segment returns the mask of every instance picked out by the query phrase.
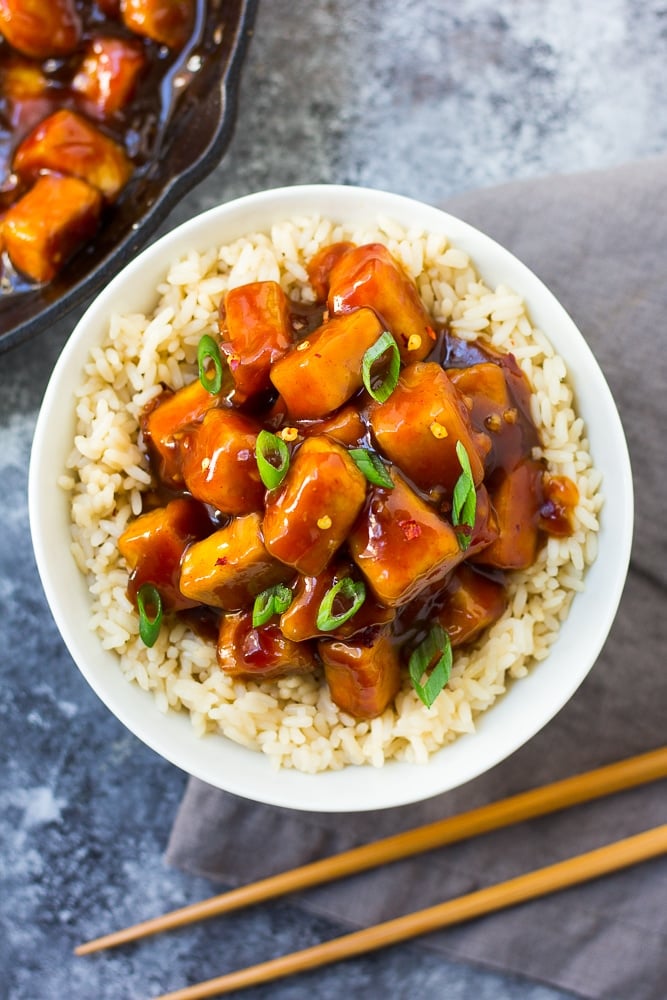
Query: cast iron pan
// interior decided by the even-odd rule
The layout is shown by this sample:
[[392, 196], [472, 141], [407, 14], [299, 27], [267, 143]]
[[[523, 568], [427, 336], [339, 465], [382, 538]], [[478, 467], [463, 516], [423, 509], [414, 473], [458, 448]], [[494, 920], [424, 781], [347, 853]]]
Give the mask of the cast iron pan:
[[162, 131], [155, 154], [144, 168], [136, 173], [93, 242], [75, 256], [52, 283], [30, 290], [0, 296], [0, 352], [49, 329], [55, 321], [100, 289], [137, 253], [179, 200], [218, 164], [231, 138], [235, 115], [239, 77], [248, 41], [252, 31], [258, 0], [208, 0], [201, 38], [195, 53], [200, 57], [199, 68], [191, 76]]

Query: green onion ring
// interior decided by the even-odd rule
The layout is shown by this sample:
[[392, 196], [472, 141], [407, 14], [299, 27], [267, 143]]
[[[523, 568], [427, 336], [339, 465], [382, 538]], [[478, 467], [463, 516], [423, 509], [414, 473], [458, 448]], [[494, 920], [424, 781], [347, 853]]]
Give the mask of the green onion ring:
[[[206, 334], [200, 338], [197, 353], [199, 379], [204, 389], [213, 395], [217, 395], [221, 390], [223, 377], [223, 363], [218, 345], [210, 335]], [[211, 377], [207, 370], [209, 362], [213, 365], [214, 370]]]
[[[332, 586], [325, 595], [318, 610], [316, 621], [317, 628], [322, 631], [328, 632], [343, 624], [355, 615], [364, 603], [366, 594], [364, 582], [360, 581], [353, 581], [350, 577], [345, 577]], [[333, 613], [333, 606], [335, 599], [339, 596], [352, 602], [349, 608], [335, 615]]]
[[289, 608], [293, 597], [291, 589], [282, 584], [277, 584], [261, 592], [255, 599], [252, 615], [252, 626], [256, 628], [266, 623], [275, 614], [281, 614]]
[[[382, 403], [387, 400], [396, 387], [400, 372], [400, 352], [395, 340], [389, 331], [384, 331], [378, 339], [364, 354], [362, 360], [362, 380], [367, 391], [377, 402]], [[381, 383], [376, 386], [372, 386], [372, 367], [386, 352], [390, 352], [389, 368]]]
[[[152, 647], [155, 643], [160, 631], [163, 615], [163, 609], [161, 596], [156, 586], [151, 583], [145, 583], [139, 589], [136, 596], [136, 601], [140, 619], [139, 630], [140, 636], [144, 644], [148, 647]], [[154, 611], [152, 618], [146, 606], [151, 606]]]
[[[459, 440], [456, 445], [456, 451], [462, 470], [454, 488], [452, 502], [452, 522], [455, 527], [466, 525], [471, 531], [475, 523], [476, 509], [476, 493], [468, 454], [464, 444]], [[465, 531], [457, 531], [457, 536], [461, 549], [465, 550], [470, 546], [471, 534]]]
[[[440, 625], [435, 625], [426, 637], [416, 648], [412, 653], [409, 660], [409, 673], [411, 682], [418, 696], [429, 709], [450, 678], [452, 665], [452, 650], [449, 635]], [[421, 685], [421, 678], [429, 668], [434, 658], [438, 653], [440, 654], [425, 683]]]
[[394, 484], [388, 473], [384, 464], [376, 453], [367, 449], [361, 448], [348, 450], [350, 455], [359, 469], [368, 481], [375, 485], [390, 489], [394, 489]]
[[[290, 461], [289, 451], [284, 441], [276, 435], [266, 430], [261, 430], [257, 438], [255, 452], [258, 469], [264, 486], [268, 489], [273, 489], [280, 485], [288, 472]], [[278, 464], [272, 463], [271, 458], [278, 458]]]

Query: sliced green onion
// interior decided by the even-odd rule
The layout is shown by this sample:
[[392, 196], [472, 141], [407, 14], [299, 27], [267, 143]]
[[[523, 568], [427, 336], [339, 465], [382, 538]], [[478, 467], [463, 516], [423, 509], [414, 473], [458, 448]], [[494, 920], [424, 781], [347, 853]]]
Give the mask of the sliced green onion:
[[[446, 631], [439, 625], [435, 625], [427, 636], [416, 648], [411, 655], [409, 661], [409, 673], [411, 682], [417, 694], [424, 704], [430, 708], [450, 678], [452, 665], [452, 651], [450, 639]], [[438, 658], [431, 670], [425, 684], [421, 683], [423, 675], [429, 670], [434, 659], [439, 654]]]
[[291, 590], [283, 584], [277, 584], [261, 592], [255, 599], [252, 615], [252, 624], [255, 629], [264, 624], [275, 614], [281, 614], [289, 608], [293, 595]]
[[140, 621], [139, 630], [142, 641], [148, 647], [152, 647], [155, 643], [159, 634], [163, 615], [162, 598], [156, 586], [151, 583], [145, 583], [138, 590], [136, 598]]
[[394, 489], [394, 484], [389, 475], [384, 464], [376, 453], [366, 449], [360, 448], [356, 449], [350, 449], [349, 453], [357, 466], [369, 482], [390, 489]]
[[[400, 370], [400, 355], [398, 345], [389, 331], [384, 331], [379, 338], [365, 353], [362, 359], [362, 377], [364, 385], [369, 393], [377, 402], [382, 403], [387, 400], [397, 386]], [[379, 383], [372, 377], [372, 370], [376, 362], [389, 352], [388, 367], [382, 379]]]
[[[476, 493], [468, 454], [465, 447], [461, 441], [457, 441], [456, 452], [463, 471], [454, 486], [452, 512], [452, 520], [455, 527], [465, 526], [471, 530], [474, 525], [476, 513]], [[467, 531], [457, 531], [457, 536], [461, 549], [465, 550], [470, 546], [471, 532]]]
[[[362, 606], [366, 595], [364, 582], [360, 581], [353, 581], [350, 577], [345, 577], [330, 588], [325, 595], [318, 610], [316, 621], [317, 628], [322, 631], [330, 631], [343, 624], [353, 617]], [[351, 603], [347, 608], [334, 614], [333, 607], [336, 597]]]
[[[212, 336], [205, 334], [199, 341], [197, 355], [199, 374], [199, 379], [203, 387], [210, 393], [214, 395], [221, 391], [223, 376], [223, 363], [219, 348]], [[209, 365], [213, 366], [213, 372], [210, 371]]]
[[282, 482], [288, 470], [290, 462], [289, 450], [283, 440], [276, 435], [263, 429], [258, 435], [255, 450], [258, 468], [262, 481], [267, 489], [274, 489]]

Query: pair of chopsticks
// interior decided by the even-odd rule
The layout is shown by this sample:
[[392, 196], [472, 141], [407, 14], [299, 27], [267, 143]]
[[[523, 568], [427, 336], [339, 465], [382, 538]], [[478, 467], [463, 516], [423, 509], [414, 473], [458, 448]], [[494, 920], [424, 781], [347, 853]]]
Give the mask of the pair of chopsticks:
[[[115, 946], [336, 879], [547, 814], [667, 777], [667, 746], [665, 747], [538, 788], [279, 874], [84, 943], [75, 949], [77, 956]], [[219, 995], [376, 950], [454, 924], [464, 922], [614, 872], [667, 853], [667, 823], [628, 838], [437, 905], [321, 944], [167, 994], [155, 1000], [188, 1000]]]

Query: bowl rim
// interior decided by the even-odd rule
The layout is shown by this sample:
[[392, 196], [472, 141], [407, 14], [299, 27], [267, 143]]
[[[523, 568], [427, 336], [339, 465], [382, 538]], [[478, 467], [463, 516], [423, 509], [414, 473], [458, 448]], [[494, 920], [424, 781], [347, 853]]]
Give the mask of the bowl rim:
[[[621, 421], [606, 380], [581, 332], [547, 286], [508, 250], [468, 223], [425, 203], [377, 189], [342, 185], [317, 184], [283, 187], [244, 196], [201, 213], [167, 233], [127, 265], [95, 299], [77, 325], [54, 367], [36, 424], [29, 470], [29, 515], [35, 557], [49, 607], [72, 658], [101, 701], [135, 735], [158, 754], [191, 775], [229, 792], [260, 802], [304, 811], [353, 812], [402, 806], [438, 795], [468, 782], [505, 759], [542, 729], [570, 699], [598, 658], [616, 614], [627, 575], [633, 531], [633, 489], [629, 455]], [[601, 519], [600, 552], [587, 571], [585, 601], [576, 594], [566, 621], [548, 656], [476, 718], [476, 729], [437, 751], [424, 766], [391, 760], [380, 770], [365, 766], [308, 774], [290, 769], [274, 770], [265, 754], [244, 748], [222, 736], [195, 737], [187, 713], [170, 713], [167, 725], [151, 695], [128, 683], [118, 669], [113, 677], [104, 669], [113, 661], [92, 633], [81, 634], [71, 613], [71, 601], [87, 593], [87, 585], [71, 556], [61, 517], [66, 494], [56, 486], [64, 501], [53, 503], [53, 488], [69, 448], [52, 447], [53, 434], [71, 443], [74, 413], [63, 423], [61, 401], [71, 397], [90, 349], [100, 340], [116, 294], [141, 273], [141, 284], [154, 289], [153, 275], [163, 273], [181, 248], [204, 249], [209, 232], [219, 234], [218, 245], [258, 228], [252, 219], [264, 219], [264, 230], [276, 219], [313, 212], [345, 221], [353, 212], [375, 217], [381, 215], [449, 234], [452, 244], [467, 251], [485, 281], [500, 267], [503, 282], [517, 289], [535, 326], [543, 314], [552, 320], [547, 335], [565, 361], [577, 397], [582, 390], [595, 397], [595, 406], [584, 413], [596, 468], [613, 473], [614, 490], [606, 494]], [[553, 670], [555, 656], [566, 670]]]

